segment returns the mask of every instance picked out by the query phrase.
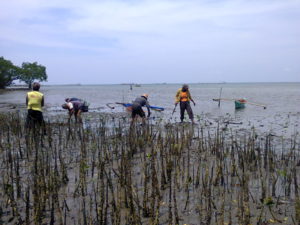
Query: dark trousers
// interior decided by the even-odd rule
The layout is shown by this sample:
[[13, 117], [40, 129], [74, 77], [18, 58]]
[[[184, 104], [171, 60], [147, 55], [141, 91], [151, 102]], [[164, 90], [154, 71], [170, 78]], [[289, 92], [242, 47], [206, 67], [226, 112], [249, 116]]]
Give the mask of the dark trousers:
[[133, 104], [132, 107], [132, 118], [133, 118], [137, 117], [135, 116], [138, 115], [143, 118], [145, 117], [145, 113], [142, 108], [141, 105], [137, 104]]
[[182, 122], [184, 118], [185, 109], [186, 110], [188, 114], [190, 119], [193, 120], [194, 117], [192, 109], [190, 105], [190, 102], [188, 101], [184, 101], [180, 102], [180, 118]]
[[43, 127], [44, 132], [45, 130], [45, 124], [43, 116], [43, 113], [40, 111], [29, 109], [28, 112], [26, 120], [26, 128], [35, 128], [39, 126], [39, 127]]

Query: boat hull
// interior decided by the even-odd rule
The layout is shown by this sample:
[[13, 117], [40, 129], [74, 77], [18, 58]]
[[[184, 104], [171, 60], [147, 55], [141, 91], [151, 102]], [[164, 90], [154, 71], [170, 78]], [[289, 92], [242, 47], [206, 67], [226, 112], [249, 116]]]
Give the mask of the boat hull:
[[[132, 106], [132, 103], [122, 103], [116, 102], [116, 104], [120, 104], [124, 106], [125, 107], [130, 111]], [[153, 106], [150, 105], [150, 109], [157, 111], [164, 111], [164, 108], [163, 107]]]
[[238, 100], [236, 100], [235, 103], [235, 109], [241, 109], [245, 108], [245, 103]]

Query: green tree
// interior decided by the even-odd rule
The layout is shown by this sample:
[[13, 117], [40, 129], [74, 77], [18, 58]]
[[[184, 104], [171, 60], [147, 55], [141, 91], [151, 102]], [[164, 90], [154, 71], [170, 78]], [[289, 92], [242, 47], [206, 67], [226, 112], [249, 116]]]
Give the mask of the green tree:
[[18, 78], [19, 80], [23, 81], [27, 84], [28, 84], [29, 89], [31, 89], [31, 86], [34, 81], [34, 80], [43, 81], [47, 81], [46, 67], [41, 65], [38, 65], [37, 62], [31, 63], [25, 62], [27, 63], [22, 63], [21, 72]]
[[2, 57], [0, 57], [0, 89], [2, 89], [11, 84], [14, 80], [18, 79], [18, 73], [20, 70], [20, 68], [12, 64], [11, 61], [7, 60]]

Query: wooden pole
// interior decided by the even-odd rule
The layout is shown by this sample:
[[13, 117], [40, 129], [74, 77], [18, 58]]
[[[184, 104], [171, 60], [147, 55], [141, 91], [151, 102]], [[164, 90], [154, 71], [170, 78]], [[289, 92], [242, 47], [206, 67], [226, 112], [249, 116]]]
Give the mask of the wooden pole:
[[222, 101], [220, 100], [225, 101], [234, 101], [237, 99], [233, 99], [221, 98], [216, 98], [218, 99], [213, 99], [213, 101]]
[[221, 86], [219, 97], [218, 107], [220, 107], [221, 97], [222, 92], [222, 88]]

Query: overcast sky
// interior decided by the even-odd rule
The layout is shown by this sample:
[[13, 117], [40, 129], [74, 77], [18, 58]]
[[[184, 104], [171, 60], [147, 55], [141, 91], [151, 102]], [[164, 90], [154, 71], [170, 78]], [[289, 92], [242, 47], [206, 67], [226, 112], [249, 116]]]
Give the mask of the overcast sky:
[[19, 66], [24, 62], [37, 62], [47, 67], [48, 84], [80, 83], [85, 84], [136, 83], [231, 82], [261, 82], [300, 81], [300, 0], [137, 0], [4, 0], [0, 0], [0, 55]]

